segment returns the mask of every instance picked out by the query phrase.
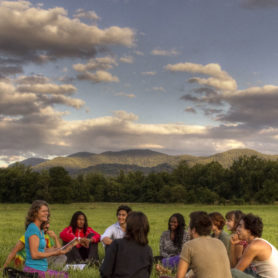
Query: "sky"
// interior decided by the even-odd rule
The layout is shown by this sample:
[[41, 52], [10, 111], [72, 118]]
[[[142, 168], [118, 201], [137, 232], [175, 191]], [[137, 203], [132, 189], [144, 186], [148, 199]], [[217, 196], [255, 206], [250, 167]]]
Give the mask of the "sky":
[[278, 56], [278, 0], [78, 0], [42, 1], [0, 1], [0, 167], [31, 157], [51, 158], [83, 151], [95, 153], [133, 149], [148, 149], [173, 155], [186, 154], [206, 156], [236, 148], [247, 148], [270, 154], [277, 154], [278, 140], [278, 80], [277, 76]]

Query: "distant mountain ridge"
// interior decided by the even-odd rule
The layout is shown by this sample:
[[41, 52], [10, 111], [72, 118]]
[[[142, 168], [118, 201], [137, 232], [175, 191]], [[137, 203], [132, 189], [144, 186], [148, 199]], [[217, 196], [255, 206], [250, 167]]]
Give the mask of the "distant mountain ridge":
[[[48, 161], [47, 159], [32, 157], [33, 158], [29, 158], [22, 161], [20, 161], [20, 163], [25, 165], [26, 166], [35, 166], [46, 161]], [[14, 163], [9, 166], [12, 166], [16, 163]]]
[[[233, 162], [241, 156], [256, 156], [263, 159], [272, 160], [278, 160], [278, 155], [268, 155], [249, 149], [233, 149], [225, 152], [219, 153], [209, 156], [175, 155], [170, 155], [146, 149], [147, 150], [134, 149], [132, 150], [126, 150], [115, 152], [109, 151], [98, 154], [87, 152], [80, 152], [72, 154], [66, 157], [57, 157], [51, 160], [44, 161], [31, 165], [34, 170], [39, 171], [43, 169], [47, 169], [58, 166], [64, 167], [69, 173], [74, 174], [93, 172], [100, 172], [109, 175], [114, 175], [118, 174], [120, 170], [129, 171], [134, 171], [138, 170], [145, 173], [161, 171], [170, 171], [181, 161], [186, 161], [190, 167], [196, 164], [206, 164], [215, 161], [219, 162], [223, 167], [227, 168], [231, 166]], [[21, 162], [19, 162], [25, 164], [28, 159]]]

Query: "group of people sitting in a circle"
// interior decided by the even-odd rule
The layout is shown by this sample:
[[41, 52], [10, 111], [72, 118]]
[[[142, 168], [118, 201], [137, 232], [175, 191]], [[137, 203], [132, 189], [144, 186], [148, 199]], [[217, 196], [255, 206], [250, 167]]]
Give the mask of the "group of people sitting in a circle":
[[[116, 213], [118, 221], [106, 229], [104, 233], [101, 235], [89, 227], [86, 215], [81, 210], [74, 213], [69, 225], [59, 234], [63, 244], [61, 244], [57, 235], [49, 229], [50, 214], [48, 205], [45, 201], [37, 200], [32, 203], [25, 221], [26, 231], [8, 256], [3, 267], [6, 268], [13, 260], [16, 267], [24, 265], [23, 272], [36, 273], [40, 278], [51, 277], [68, 277], [68, 273], [62, 270], [65, 264], [84, 264], [98, 266], [101, 278], [112, 278], [116, 277], [129, 278], [146, 278], [150, 277], [154, 264], [158, 277], [195, 278], [278, 278], [278, 252], [276, 248], [261, 237], [263, 229], [263, 224], [261, 218], [250, 213], [245, 215], [239, 210], [231, 211], [226, 214], [226, 220], [218, 211], [209, 214], [203, 211], [195, 211], [190, 214], [189, 226], [187, 229], [183, 215], [176, 213], [169, 218], [168, 225], [168, 230], [163, 232], [160, 238], [160, 255], [153, 257], [152, 250], [148, 244], [149, 223], [145, 213], [132, 211], [130, 207], [123, 205], [119, 206]], [[105, 256], [100, 264], [98, 253], [98, 244], [101, 240], [105, 248]], [[226, 223], [230, 235], [223, 231]]]

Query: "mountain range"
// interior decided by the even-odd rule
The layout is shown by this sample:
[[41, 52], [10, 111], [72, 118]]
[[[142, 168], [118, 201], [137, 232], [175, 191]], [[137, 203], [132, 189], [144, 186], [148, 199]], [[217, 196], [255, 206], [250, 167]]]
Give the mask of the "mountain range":
[[60, 166], [64, 167], [71, 175], [84, 174], [91, 172], [95, 172], [102, 173], [106, 175], [117, 175], [122, 170], [126, 172], [129, 171], [141, 171], [146, 174], [151, 172], [170, 171], [181, 161], [186, 161], [190, 167], [196, 164], [206, 164], [215, 161], [219, 162], [223, 167], [227, 168], [231, 166], [233, 162], [241, 156], [257, 156], [257, 157], [269, 160], [278, 160], [278, 155], [268, 155], [249, 149], [234, 149], [224, 152], [208, 156], [176, 155], [170, 155], [150, 150], [143, 150], [135, 149], [133, 150], [126, 150], [115, 152], [109, 151], [98, 154], [87, 152], [80, 152], [69, 155], [65, 157], [57, 157], [51, 160], [47, 160], [40, 158], [31, 158], [18, 162], [27, 166], [31, 166], [35, 171], [39, 171], [53, 167]]

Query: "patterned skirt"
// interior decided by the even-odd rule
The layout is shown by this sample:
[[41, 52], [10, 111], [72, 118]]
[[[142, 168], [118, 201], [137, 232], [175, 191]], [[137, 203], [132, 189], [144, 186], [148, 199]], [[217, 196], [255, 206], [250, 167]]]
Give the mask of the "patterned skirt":
[[40, 278], [68, 278], [68, 273], [63, 271], [50, 270], [44, 271], [37, 270], [27, 266], [24, 266], [24, 267], [23, 271], [25, 272], [34, 273], [38, 273], [39, 277]]

